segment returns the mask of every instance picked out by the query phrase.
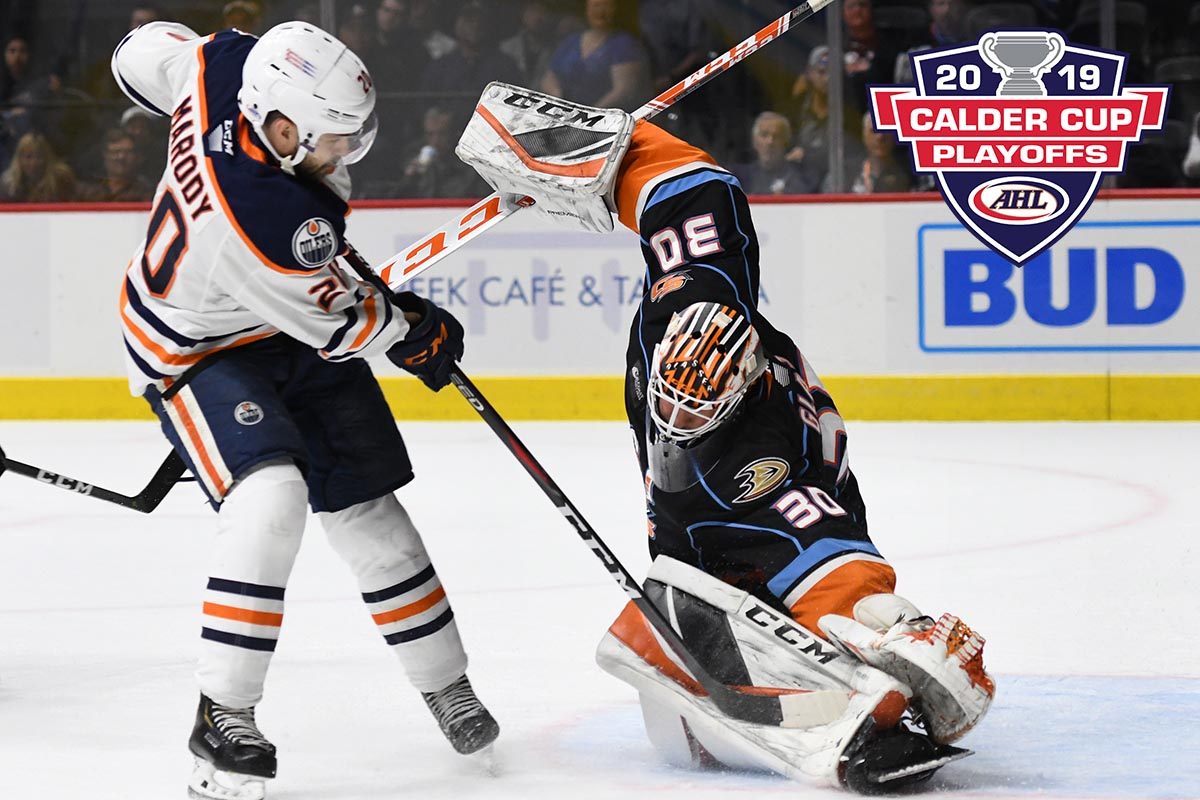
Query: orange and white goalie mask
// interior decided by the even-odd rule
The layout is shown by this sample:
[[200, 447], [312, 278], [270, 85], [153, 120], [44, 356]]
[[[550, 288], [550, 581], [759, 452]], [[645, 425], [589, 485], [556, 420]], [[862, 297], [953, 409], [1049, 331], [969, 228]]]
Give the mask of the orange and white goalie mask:
[[621, 162], [630, 144], [634, 123], [631, 115], [619, 109], [602, 109], [590, 107], [505, 83], [493, 82], [487, 86], [456, 148], [456, 154], [510, 202], [519, 202], [527, 196], [536, 202], [532, 209], [556, 224], [594, 232], [611, 232], [614, 228], [612, 214], [615, 209], [613, 192]]
[[721, 303], [694, 303], [673, 315], [663, 338], [654, 348], [649, 381], [649, 407], [651, 418], [662, 439], [676, 444], [697, 439], [715, 428], [730, 417], [750, 388], [766, 370], [767, 363], [758, 334], [742, 312]]

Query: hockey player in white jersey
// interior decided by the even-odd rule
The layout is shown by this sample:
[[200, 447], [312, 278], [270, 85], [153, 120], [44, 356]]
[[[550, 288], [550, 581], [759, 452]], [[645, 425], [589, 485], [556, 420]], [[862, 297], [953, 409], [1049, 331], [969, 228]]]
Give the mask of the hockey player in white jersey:
[[308, 23], [279, 24], [259, 39], [232, 29], [202, 38], [183, 25], [160, 22], [138, 28], [123, 39], [112, 56], [112, 72], [123, 91], [144, 109], [171, 118], [167, 168], [157, 189], [145, 240], [134, 255], [121, 286], [120, 307], [131, 390], [147, 400], [218, 513], [214, 556], [204, 597], [198, 681], [201, 697], [190, 745], [197, 764], [188, 786], [193, 797], [242, 800], [262, 797], [276, 770], [276, 752], [254, 718], [283, 619], [285, 590], [310, 506], [354, 574], [369, 612], [455, 749], [468, 754], [492, 743], [499, 727], [476, 697], [465, 675], [467, 661], [448, 600], [416, 528], [392, 493], [414, 477], [403, 442], [365, 357], [384, 355], [438, 391], [463, 349], [463, 329], [448, 311], [410, 293], [399, 295], [398, 307], [339, 269], [350, 188], [345, 166], [363, 157], [375, 137], [375, 90], [365, 65], [339, 41]]

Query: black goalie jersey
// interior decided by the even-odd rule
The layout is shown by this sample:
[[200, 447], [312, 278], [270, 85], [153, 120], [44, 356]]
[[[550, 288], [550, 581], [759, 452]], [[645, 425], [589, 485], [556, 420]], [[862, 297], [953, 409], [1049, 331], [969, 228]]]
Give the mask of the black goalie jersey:
[[[789, 337], [775, 329], [759, 312], [759, 251], [749, 207], [738, 181], [703, 152], [647, 123], [639, 123], [619, 178], [617, 196], [621, 222], [639, 234], [647, 269], [645, 291], [632, 325], [627, 357], [626, 406], [645, 480], [651, 553], [671, 556], [791, 610], [795, 618], [815, 631], [817, 618], [826, 613], [848, 613], [854, 601], [867, 594], [893, 591], [895, 574], [868, 538], [864, 504], [848, 462], [845, 426], [828, 391]], [[648, 377], [655, 344], [661, 340], [672, 314], [696, 302], [718, 302], [744, 311], [758, 332], [771, 365], [727, 422], [697, 441], [678, 446], [661, 440], [647, 412]]]

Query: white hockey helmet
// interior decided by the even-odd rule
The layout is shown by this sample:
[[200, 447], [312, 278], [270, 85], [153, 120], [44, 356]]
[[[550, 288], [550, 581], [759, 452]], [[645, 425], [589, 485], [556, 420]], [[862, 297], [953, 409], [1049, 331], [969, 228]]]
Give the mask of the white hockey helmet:
[[649, 379], [649, 410], [652, 421], [665, 441], [680, 443], [696, 439], [715, 428], [731, 416], [749, 389], [766, 370], [768, 364], [758, 335], [744, 313], [717, 302], [700, 302], [691, 305], [673, 315], [662, 339], [654, 348]]
[[[242, 85], [238, 95], [239, 108], [270, 152], [279, 160], [285, 171], [292, 172], [307, 154], [315, 152], [325, 135], [338, 143], [335, 153], [342, 164], [359, 161], [371, 147], [377, 131], [377, 119], [374, 112], [376, 95], [371, 77], [362, 61], [335, 37], [308, 23], [293, 21], [279, 24], [267, 31], [252, 48], [243, 66]], [[268, 114], [275, 110], [297, 125], [300, 146], [292, 157], [282, 157], [272, 147], [263, 130]]]

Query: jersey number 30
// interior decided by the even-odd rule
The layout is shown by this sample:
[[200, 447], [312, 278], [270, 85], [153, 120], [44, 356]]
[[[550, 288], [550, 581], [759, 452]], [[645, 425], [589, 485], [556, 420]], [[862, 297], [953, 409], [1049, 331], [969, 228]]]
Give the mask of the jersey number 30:
[[684, 264], [688, 259], [688, 254], [693, 259], [703, 258], [723, 251], [712, 213], [689, 218], [682, 226], [683, 240], [675, 229], [670, 227], [660, 230], [650, 238], [649, 243], [657, 258], [663, 272], [667, 272]]
[[147, 236], [141, 263], [143, 278], [147, 287], [154, 296], [165, 297], [170, 290], [179, 261], [187, 250], [188, 231], [183, 213], [172, 192], [168, 190], [163, 195], [153, 212], [148, 227]]

